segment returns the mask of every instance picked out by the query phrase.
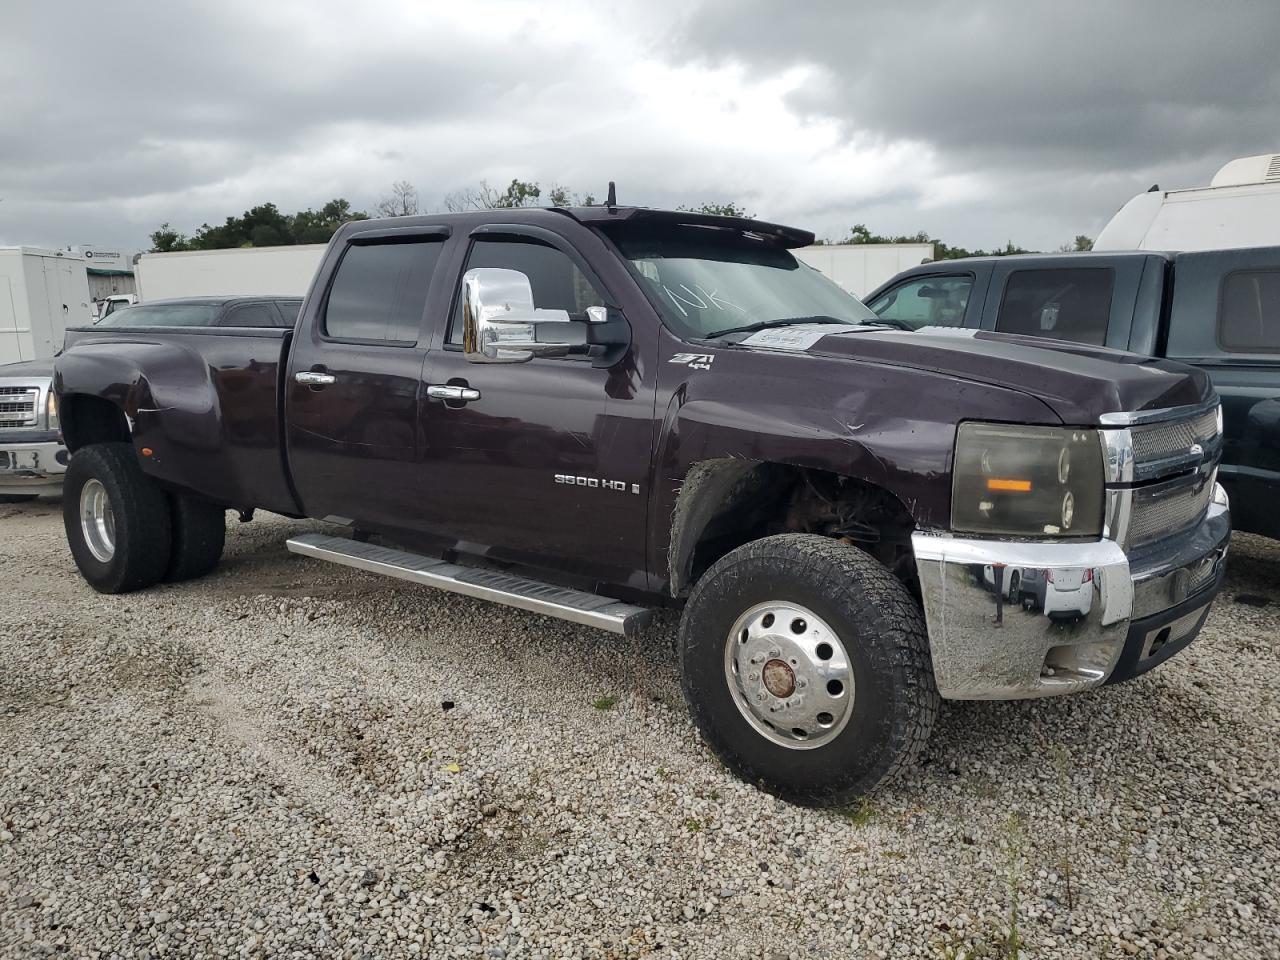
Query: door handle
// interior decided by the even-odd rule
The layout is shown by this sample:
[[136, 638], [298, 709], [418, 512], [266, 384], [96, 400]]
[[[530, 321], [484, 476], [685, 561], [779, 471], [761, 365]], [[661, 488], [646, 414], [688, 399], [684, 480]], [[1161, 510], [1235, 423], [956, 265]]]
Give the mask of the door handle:
[[455, 385], [428, 385], [427, 390], [428, 397], [439, 400], [468, 402], [480, 399], [481, 395], [479, 391], [472, 388]]
[[329, 385], [336, 382], [336, 377], [331, 374], [315, 371], [302, 371], [295, 374], [295, 381], [299, 383], [315, 386], [322, 385]]

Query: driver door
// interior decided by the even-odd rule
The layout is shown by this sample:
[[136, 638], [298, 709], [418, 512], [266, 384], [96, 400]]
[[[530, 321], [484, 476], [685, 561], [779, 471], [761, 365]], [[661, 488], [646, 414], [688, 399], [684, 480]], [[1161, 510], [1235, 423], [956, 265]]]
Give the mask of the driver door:
[[[453, 276], [454, 306], [441, 337], [442, 349], [431, 351], [427, 364], [428, 401], [423, 405], [423, 489], [430, 490], [435, 532], [451, 539], [461, 551], [620, 584], [645, 582], [647, 483], [651, 455], [654, 387], [640, 375], [653, 349], [633, 342], [608, 369], [593, 365], [589, 357], [535, 358], [517, 363], [472, 363], [463, 349], [462, 275], [471, 268], [495, 267], [518, 271], [529, 279], [536, 309], [567, 311], [572, 322], [584, 322], [587, 307], [616, 304], [595, 273], [569, 243], [542, 229], [523, 236], [519, 227], [505, 225], [500, 233], [484, 227], [470, 237], [465, 258]], [[462, 387], [466, 399], [431, 398], [431, 387]]]

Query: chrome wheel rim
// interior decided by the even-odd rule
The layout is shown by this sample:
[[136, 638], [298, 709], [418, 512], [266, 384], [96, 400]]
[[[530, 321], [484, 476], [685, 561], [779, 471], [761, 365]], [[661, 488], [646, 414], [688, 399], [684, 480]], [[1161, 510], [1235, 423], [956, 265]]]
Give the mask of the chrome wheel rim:
[[91, 479], [85, 483], [80, 496], [80, 518], [85, 543], [92, 555], [99, 561], [105, 563], [110, 561], [114, 555], [115, 543], [114, 517], [108, 494], [103, 484], [98, 479]]
[[754, 605], [736, 620], [726, 639], [724, 669], [730, 692], [743, 717], [765, 738], [788, 749], [811, 750], [828, 744], [842, 732], [851, 718], [855, 691], [854, 676], [847, 652], [836, 632], [811, 610], [797, 603], [774, 601]]

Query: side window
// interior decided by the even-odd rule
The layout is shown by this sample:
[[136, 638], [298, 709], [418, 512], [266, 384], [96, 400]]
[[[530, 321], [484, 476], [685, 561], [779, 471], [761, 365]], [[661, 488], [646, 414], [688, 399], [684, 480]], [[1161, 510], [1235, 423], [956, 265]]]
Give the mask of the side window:
[[1227, 352], [1280, 352], [1280, 270], [1251, 270], [1232, 272], [1224, 280], [1220, 302], [1217, 331], [1219, 345]]
[[996, 331], [1070, 341], [1101, 346], [1105, 342], [1114, 286], [1114, 274], [1110, 268], [1071, 268], [1015, 270], [1011, 273], [1007, 282], [996, 323]]
[[[477, 239], [471, 246], [465, 269], [484, 268], [503, 268], [517, 270], [529, 278], [533, 294], [535, 308], [565, 310], [572, 319], [584, 319], [588, 307], [605, 305], [604, 299], [570, 257], [558, 249], [537, 241], [518, 239]], [[463, 313], [462, 292], [459, 288], [450, 326], [448, 343], [461, 345], [463, 338]]]
[[225, 316], [221, 322], [220, 326], [251, 327], [279, 327], [280, 323], [270, 302], [256, 302], [233, 307]]
[[944, 326], [957, 327], [963, 325], [964, 316], [973, 283], [972, 275], [954, 276], [929, 276], [911, 280], [889, 290], [868, 305], [878, 316], [907, 323], [916, 328], [927, 326]]
[[440, 240], [350, 245], [343, 256], [330, 289], [325, 309], [324, 332], [331, 338], [347, 340], [368, 340], [412, 344], [417, 342], [429, 284], [442, 247]]

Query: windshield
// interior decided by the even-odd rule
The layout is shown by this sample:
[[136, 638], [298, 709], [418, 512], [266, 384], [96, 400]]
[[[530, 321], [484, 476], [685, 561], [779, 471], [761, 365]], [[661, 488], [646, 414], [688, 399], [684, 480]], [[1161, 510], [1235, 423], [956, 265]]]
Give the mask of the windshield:
[[144, 326], [212, 326], [221, 307], [216, 303], [157, 303], [155, 304], [126, 306], [113, 311], [99, 322], [97, 326], [139, 327]]
[[763, 327], [789, 321], [855, 324], [879, 321], [872, 311], [825, 276], [797, 260], [791, 252], [761, 240], [720, 230], [687, 226], [659, 231], [634, 232], [618, 227], [609, 232], [624, 257], [631, 263], [668, 325], [683, 338], [703, 338], [747, 327]]

